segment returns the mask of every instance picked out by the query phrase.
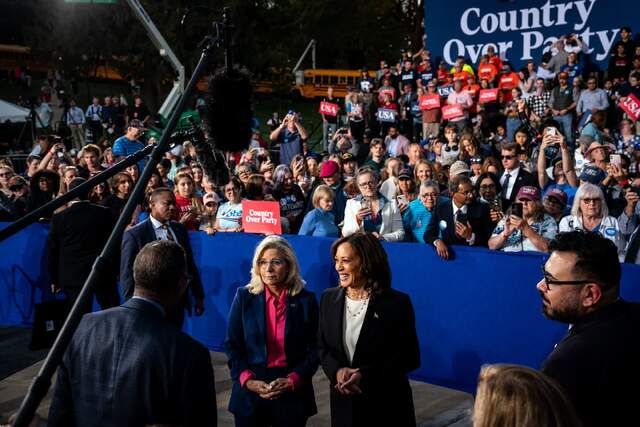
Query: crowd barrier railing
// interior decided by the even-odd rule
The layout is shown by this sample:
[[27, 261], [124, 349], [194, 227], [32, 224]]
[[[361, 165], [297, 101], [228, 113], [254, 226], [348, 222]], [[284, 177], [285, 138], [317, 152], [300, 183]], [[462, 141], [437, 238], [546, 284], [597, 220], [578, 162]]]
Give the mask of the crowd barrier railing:
[[[482, 364], [504, 362], [521, 364], [537, 368], [567, 330], [567, 325], [543, 318], [540, 297], [535, 285], [540, 279], [544, 255], [531, 253], [506, 253], [474, 248], [456, 247], [454, 260], [441, 260], [428, 245], [400, 243], [384, 243], [393, 273], [393, 287], [410, 295], [415, 309], [422, 364], [411, 376], [416, 379], [471, 392], [475, 390], [477, 375]], [[202, 233], [191, 233], [191, 242], [205, 291], [205, 312], [203, 316], [186, 318], [184, 330], [212, 350], [221, 351], [226, 329], [228, 310], [238, 287], [245, 285], [249, 281], [252, 255], [261, 236], [238, 233], [220, 233], [212, 237]], [[45, 249], [48, 226], [35, 224], [0, 244], [0, 325], [31, 326], [34, 304], [52, 298], [47, 278]], [[286, 236], [296, 252], [307, 288], [319, 295], [325, 288], [336, 285], [337, 279], [330, 253], [332, 239], [301, 236]], [[640, 302], [640, 266], [624, 264], [621, 291], [623, 298]]]

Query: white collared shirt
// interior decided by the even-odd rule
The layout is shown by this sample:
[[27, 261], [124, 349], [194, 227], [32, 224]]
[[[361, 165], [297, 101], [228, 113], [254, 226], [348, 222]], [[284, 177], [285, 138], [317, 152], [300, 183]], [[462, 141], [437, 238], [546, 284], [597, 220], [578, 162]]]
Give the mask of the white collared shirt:
[[[510, 171], [505, 171], [500, 179], [500, 183], [503, 187], [503, 199], [509, 199], [519, 172], [520, 166], [518, 167]], [[507, 188], [504, 188], [504, 183], [506, 179], [506, 174], [510, 175], [508, 186]]]
[[177, 243], [178, 241], [174, 232], [171, 228], [167, 222], [167, 229], [163, 228], [163, 223], [157, 220], [151, 215], [149, 217], [152, 224], [154, 228], [154, 230], [157, 240], [168, 240], [167, 235], [167, 231], [170, 232], [173, 238], [173, 241]]

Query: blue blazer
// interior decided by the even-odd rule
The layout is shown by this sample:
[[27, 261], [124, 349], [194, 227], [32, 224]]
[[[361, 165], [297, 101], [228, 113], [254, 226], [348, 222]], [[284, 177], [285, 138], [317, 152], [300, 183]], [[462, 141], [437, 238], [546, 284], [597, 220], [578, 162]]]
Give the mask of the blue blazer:
[[[135, 258], [139, 252], [146, 244], [156, 240], [156, 235], [150, 219], [145, 220], [125, 232], [123, 236], [121, 248], [120, 275], [120, 281], [124, 288], [124, 296], [129, 299], [133, 293], [134, 288], [133, 273], [133, 265]], [[195, 263], [187, 229], [181, 223], [174, 221], [170, 221], [170, 226], [176, 236], [177, 242], [185, 249], [187, 264], [188, 288], [195, 299], [204, 299], [204, 293], [199, 273]], [[189, 300], [185, 297], [185, 304]]]
[[[256, 379], [264, 379], [267, 373], [267, 359], [265, 313], [265, 296], [264, 292], [254, 296], [246, 287], [240, 287], [237, 291], [229, 313], [227, 334], [224, 344], [233, 383], [233, 387], [228, 409], [238, 416], [249, 416], [254, 413], [261, 398], [256, 394], [240, 386], [239, 377], [243, 371], [249, 369], [256, 374]], [[303, 289], [300, 293], [294, 296], [288, 295], [286, 299], [285, 352], [289, 371], [297, 373], [304, 383], [299, 389], [289, 393], [288, 399], [297, 400], [291, 407], [298, 411], [297, 417], [306, 418], [317, 413], [312, 378], [319, 365], [317, 349], [318, 307], [315, 295], [311, 292]]]
[[92, 427], [123, 426], [141, 426], [149, 424], [163, 424], [200, 427], [217, 425], [215, 380], [208, 350], [201, 344], [178, 329], [149, 302], [137, 299], [131, 299], [121, 306], [85, 315], [81, 321], [58, 369], [57, 380], [49, 414], [48, 425], [53, 427], [72, 426]]

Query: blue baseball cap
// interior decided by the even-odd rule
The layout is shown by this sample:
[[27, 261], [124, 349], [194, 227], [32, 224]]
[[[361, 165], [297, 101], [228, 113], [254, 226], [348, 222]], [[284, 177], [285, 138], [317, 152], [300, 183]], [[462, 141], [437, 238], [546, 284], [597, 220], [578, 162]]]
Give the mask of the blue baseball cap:
[[595, 166], [591, 165], [585, 165], [582, 169], [582, 171], [579, 177], [580, 181], [585, 181], [595, 185], [599, 185], [606, 177], [605, 171]]

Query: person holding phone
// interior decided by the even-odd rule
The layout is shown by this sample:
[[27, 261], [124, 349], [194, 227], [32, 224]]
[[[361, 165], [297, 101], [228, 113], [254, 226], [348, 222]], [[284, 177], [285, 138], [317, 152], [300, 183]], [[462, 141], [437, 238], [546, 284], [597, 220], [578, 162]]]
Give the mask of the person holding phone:
[[554, 218], [546, 214], [542, 205], [540, 191], [536, 187], [526, 186], [520, 189], [517, 196], [517, 202], [512, 204], [509, 215], [500, 220], [488, 242], [489, 249], [500, 250], [507, 252], [533, 251], [542, 252], [547, 252], [548, 242], [554, 238], [559, 230]]
[[290, 164], [293, 158], [298, 154], [303, 154], [303, 143], [306, 142], [308, 135], [306, 130], [299, 121], [298, 113], [290, 111], [282, 122], [270, 135], [270, 140], [275, 143], [276, 142], [280, 144], [280, 153], [279, 164]]
[[425, 242], [434, 245], [439, 256], [445, 260], [450, 258], [449, 246], [454, 245], [486, 247], [493, 228], [488, 204], [476, 201], [474, 187], [469, 177], [462, 175], [457, 175], [449, 181], [449, 192], [452, 200], [437, 205], [433, 211], [430, 221], [424, 236]]

